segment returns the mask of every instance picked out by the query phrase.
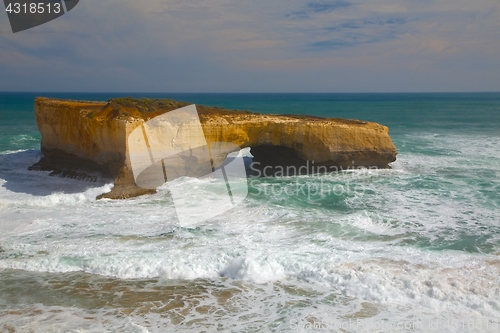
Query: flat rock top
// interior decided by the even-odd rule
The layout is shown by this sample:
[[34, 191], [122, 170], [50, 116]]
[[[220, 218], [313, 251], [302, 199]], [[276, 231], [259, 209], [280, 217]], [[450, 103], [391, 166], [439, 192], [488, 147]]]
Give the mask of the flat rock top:
[[[86, 117], [100, 121], [107, 120], [121, 119], [128, 121], [132, 119], [140, 119], [149, 120], [159, 115], [193, 104], [169, 99], [137, 99], [128, 97], [124, 98], [113, 98], [106, 102], [70, 100], [57, 99], [38, 97], [34, 103], [53, 104], [64, 107], [71, 110], [80, 109], [88, 110]], [[207, 121], [214, 118], [223, 118], [241, 121], [254, 121], [258, 119], [265, 121], [277, 120], [281, 122], [286, 121], [291, 121], [320, 122], [360, 126], [365, 126], [372, 123], [356, 120], [337, 118], [327, 118], [304, 115], [289, 115], [263, 114], [254, 112], [237, 110], [232, 110], [216, 107], [196, 105], [201, 121]]]

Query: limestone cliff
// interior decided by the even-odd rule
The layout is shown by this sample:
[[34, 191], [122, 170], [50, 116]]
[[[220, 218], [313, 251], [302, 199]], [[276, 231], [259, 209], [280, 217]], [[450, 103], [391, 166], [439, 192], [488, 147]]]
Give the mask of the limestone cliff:
[[[200, 121], [208, 145], [212, 142], [230, 142], [241, 148], [250, 147], [255, 161], [261, 162], [259, 166], [300, 165], [308, 161], [314, 161], [315, 165], [334, 166], [339, 168], [369, 166], [385, 168], [396, 159], [396, 150], [388, 134], [388, 128], [376, 123], [352, 120], [286, 115], [269, 115], [211, 107], [197, 106]], [[147, 121], [165, 113], [188, 105], [189, 104], [170, 100], [155, 100], [113, 99], [108, 102], [93, 102], [51, 99], [39, 97], [35, 101], [35, 115], [37, 124], [42, 136], [41, 148], [45, 158], [34, 169], [64, 170], [65, 168], [82, 169], [98, 169], [114, 178], [115, 187], [112, 192], [101, 196], [111, 198], [124, 198], [154, 192], [150, 190], [137, 187], [132, 173], [127, 138], [132, 131]], [[72, 173], [78, 178], [86, 178], [84, 171]], [[221, 164], [220, 159], [213, 164]]]

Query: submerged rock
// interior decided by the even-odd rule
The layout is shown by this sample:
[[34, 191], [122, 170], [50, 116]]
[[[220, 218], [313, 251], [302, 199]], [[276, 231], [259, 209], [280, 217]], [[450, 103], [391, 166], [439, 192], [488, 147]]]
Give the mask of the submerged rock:
[[[227, 143], [236, 149], [250, 147], [254, 160], [254, 170], [275, 170], [279, 167], [299, 167], [307, 165], [306, 172], [317, 172], [309, 166], [339, 169], [366, 167], [389, 168], [388, 164], [395, 161], [397, 152], [389, 136], [387, 127], [376, 123], [352, 120], [289, 115], [271, 115], [224, 109], [215, 107], [197, 106], [199, 120], [207, 145], [213, 148], [218, 143]], [[37, 125], [42, 135], [41, 150], [45, 157], [31, 169], [38, 170], [51, 170], [55, 175], [92, 180], [97, 170], [113, 178], [115, 186], [112, 191], [101, 196], [106, 198], [121, 199], [155, 192], [155, 190], [137, 186], [132, 169], [130, 154], [136, 147], [130, 147], [127, 140], [130, 134], [148, 121], [169, 112], [189, 105], [188, 103], [166, 100], [135, 99], [127, 98], [112, 99], [107, 102], [95, 102], [52, 99], [39, 97], [35, 101], [35, 114]], [[221, 154], [212, 154], [210, 164], [216, 168], [222, 164], [229, 151], [223, 149]], [[179, 137], [186, 147], [191, 147], [189, 140], [197, 140], [195, 131], [190, 135], [183, 127], [184, 134]], [[194, 160], [188, 163], [205, 163]]]

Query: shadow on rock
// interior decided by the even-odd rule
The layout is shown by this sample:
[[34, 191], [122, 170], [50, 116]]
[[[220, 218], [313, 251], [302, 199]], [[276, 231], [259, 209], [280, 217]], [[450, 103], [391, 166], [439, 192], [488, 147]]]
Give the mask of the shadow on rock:
[[84, 192], [89, 189], [100, 187], [113, 181], [113, 180], [98, 172], [88, 172], [84, 178], [82, 173], [74, 170], [44, 171], [40, 164], [43, 157], [42, 153], [38, 150], [28, 150], [5, 154], [0, 155], [0, 183], [3, 188], [16, 193], [24, 193], [36, 196], [46, 196], [55, 193], [71, 194]]

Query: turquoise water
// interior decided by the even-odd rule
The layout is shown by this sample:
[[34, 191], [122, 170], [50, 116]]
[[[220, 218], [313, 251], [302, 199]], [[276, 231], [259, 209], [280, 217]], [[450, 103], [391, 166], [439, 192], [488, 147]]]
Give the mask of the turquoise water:
[[[231, 331], [238, 332], [339, 331], [335, 326], [354, 319], [359, 325], [342, 327], [347, 332], [401, 331], [398, 325], [412, 324], [415, 332], [498, 332], [500, 316], [500, 112], [500, 94], [108, 94], [0, 93], [0, 220], [3, 230], [0, 241], [0, 324], [23, 331], [46, 332], [58, 331], [109, 332]], [[250, 179], [248, 197], [240, 206], [193, 229], [179, 227], [168, 191], [162, 187], [156, 195], [121, 201], [95, 201], [96, 196], [111, 189], [106, 179], [93, 183], [50, 177], [45, 172], [29, 172], [26, 168], [40, 159], [40, 137], [33, 118], [33, 98], [38, 95], [74, 99], [101, 100], [121, 96], [177, 99], [200, 104], [278, 114], [303, 114], [374, 121], [388, 126], [399, 155], [391, 170], [360, 170], [324, 175]], [[202, 193], [205, 184], [193, 182], [193, 187]], [[317, 323], [316, 330], [306, 323]]]

